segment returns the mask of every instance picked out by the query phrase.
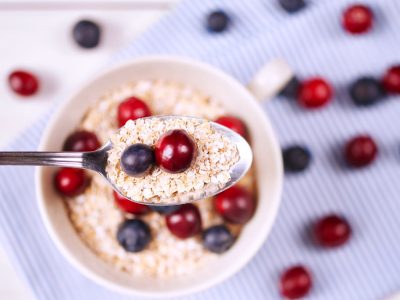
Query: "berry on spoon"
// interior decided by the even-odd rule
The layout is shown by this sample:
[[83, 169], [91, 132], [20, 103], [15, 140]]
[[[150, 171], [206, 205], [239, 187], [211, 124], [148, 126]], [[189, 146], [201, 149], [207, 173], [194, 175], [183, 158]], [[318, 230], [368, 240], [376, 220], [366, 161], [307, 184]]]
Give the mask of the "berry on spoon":
[[177, 129], [169, 131], [162, 136], [158, 141], [155, 147], [155, 155], [157, 164], [165, 171], [171, 173], [178, 173], [183, 172], [188, 169], [191, 165], [195, 157], [196, 153], [196, 146], [193, 140], [184, 130]]
[[131, 176], [136, 177], [141, 177], [147, 174], [153, 166], [155, 161], [153, 149], [149, 146], [144, 144], [133, 144], [125, 149], [122, 154], [120, 159], [121, 167], [125, 173]]

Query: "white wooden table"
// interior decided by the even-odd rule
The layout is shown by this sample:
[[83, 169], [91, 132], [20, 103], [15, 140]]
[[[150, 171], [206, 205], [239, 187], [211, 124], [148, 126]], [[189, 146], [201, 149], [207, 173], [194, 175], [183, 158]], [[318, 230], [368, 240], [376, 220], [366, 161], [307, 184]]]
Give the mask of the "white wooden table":
[[[25, 128], [49, 109], [57, 99], [65, 98], [107, 61], [111, 54], [131, 41], [140, 33], [172, 7], [177, 0], [60, 0], [47, 0], [43, 1], [25, 0], [0, 0], [0, 35], [2, 40], [0, 48], [0, 147], [5, 145], [14, 138]], [[0, 244], [0, 299], [5, 300], [14, 300], [31, 299], [30, 292], [19, 279], [2, 250]], [[7, 85], [8, 73], [17, 68], [32, 70], [41, 78], [42, 88], [37, 96], [25, 99], [16, 97], [9, 89]], [[84, 17], [98, 22], [102, 26], [103, 32], [101, 45], [95, 49], [85, 50], [76, 46], [71, 37], [71, 29], [76, 22]]]

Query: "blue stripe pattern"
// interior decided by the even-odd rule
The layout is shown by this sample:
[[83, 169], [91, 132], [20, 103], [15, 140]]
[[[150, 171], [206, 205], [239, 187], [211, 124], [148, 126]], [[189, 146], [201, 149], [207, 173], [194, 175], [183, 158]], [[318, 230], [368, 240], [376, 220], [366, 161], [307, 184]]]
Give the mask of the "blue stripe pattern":
[[[279, 299], [277, 284], [280, 271], [291, 264], [300, 263], [308, 265], [314, 274], [315, 284], [309, 299], [381, 299], [400, 289], [400, 219], [397, 214], [400, 209], [398, 181], [400, 174], [400, 142], [399, 125], [400, 101], [393, 96], [379, 106], [366, 109], [356, 108], [352, 105], [346, 90], [349, 83], [360, 75], [381, 75], [390, 64], [399, 63], [400, 43], [399, 26], [400, 4], [399, 0], [363, 0], [374, 9], [377, 24], [371, 33], [357, 37], [346, 35], [340, 27], [340, 13], [352, 0], [328, 0], [308, 1], [308, 8], [300, 13], [289, 16], [278, 7], [277, 1], [243, 0], [194, 0], [182, 2], [175, 10], [133, 43], [112, 57], [113, 63], [132, 57], [148, 54], [177, 54], [203, 60], [219, 67], [246, 84], [252, 74], [268, 60], [277, 56], [285, 58], [301, 78], [321, 74], [335, 85], [335, 99], [329, 107], [319, 111], [304, 111], [287, 99], [278, 98], [262, 106], [273, 122], [282, 146], [298, 142], [310, 146], [314, 156], [312, 167], [305, 174], [286, 177], [282, 206], [270, 237], [255, 258], [240, 272], [224, 283], [199, 294], [185, 298], [190, 300], [211, 299]], [[31, 288], [37, 299], [52, 300], [97, 299], [118, 300], [128, 298], [103, 289], [81, 275], [66, 262], [50, 240], [40, 219], [34, 196], [32, 168], [1, 167], [0, 172], [0, 238], [14, 264]], [[331, 211], [346, 215], [353, 226], [354, 235], [349, 246], [329, 251], [316, 248], [306, 236], [311, 221]], [[341, 148], [345, 140], [355, 134], [364, 132], [374, 135], [380, 146], [380, 157], [375, 165], [365, 170], [350, 171], [345, 168], [341, 159]], [[232, 26], [225, 34], [211, 35], [203, 29], [204, 15], [214, 8], [224, 8], [233, 18]], [[27, 130], [10, 146], [11, 150], [34, 150], [48, 119], [48, 114]]]

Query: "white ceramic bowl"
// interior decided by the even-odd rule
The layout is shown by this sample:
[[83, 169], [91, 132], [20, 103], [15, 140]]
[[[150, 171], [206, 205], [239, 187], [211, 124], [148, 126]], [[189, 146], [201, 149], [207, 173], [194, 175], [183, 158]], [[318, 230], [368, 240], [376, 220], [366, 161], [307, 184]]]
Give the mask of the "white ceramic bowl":
[[62, 253], [79, 271], [102, 286], [121, 292], [134, 295], [165, 298], [185, 295], [203, 290], [221, 282], [240, 270], [256, 253], [266, 239], [275, 219], [280, 201], [283, 175], [280, 149], [270, 123], [252, 94], [236, 80], [219, 70], [208, 65], [190, 60], [165, 56], [167, 57], [149, 57], [137, 59], [123, 64], [105, 72], [87, 84], [60, 107], [51, 120], [41, 140], [39, 151], [52, 151], [61, 149], [66, 136], [74, 130], [90, 104], [97, 100], [103, 93], [128, 81], [143, 79], [153, 79], [166, 78], [187, 84], [221, 100], [231, 114], [239, 116], [247, 125], [251, 135], [258, 183], [258, 205], [254, 216], [245, 226], [243, 231], [232, 248], [218, 259], [191, 275], [169, 279], [156, 279], [144, 276], [133, 277], [116, 270], [101, 260], [88, 249], [80, 239], [68, 219], [64, 205], [53, 188], [52, 181], [55, 168], [38, 168], [36, 174], [36, 185], [38, 202], [43, 220], [51, 237]]

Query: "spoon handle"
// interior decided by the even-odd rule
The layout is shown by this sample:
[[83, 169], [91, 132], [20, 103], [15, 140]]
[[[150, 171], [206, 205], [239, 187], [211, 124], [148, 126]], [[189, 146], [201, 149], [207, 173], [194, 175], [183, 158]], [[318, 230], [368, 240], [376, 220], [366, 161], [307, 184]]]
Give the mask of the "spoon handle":
[[85, 157], [84, 153], [80, 152], [0, 152], [0, 165], [19, 165], [42, 166], [54, 166], [63, 167], [82, 168], [86, 168], [84, 161], [85, 161]]

